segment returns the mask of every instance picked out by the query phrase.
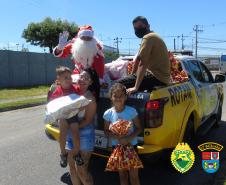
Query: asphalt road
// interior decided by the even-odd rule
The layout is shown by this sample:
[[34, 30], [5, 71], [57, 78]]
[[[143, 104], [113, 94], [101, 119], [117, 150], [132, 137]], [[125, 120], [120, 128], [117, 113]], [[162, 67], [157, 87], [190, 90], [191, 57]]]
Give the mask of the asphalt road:
[[[44, 107], [41, 106], [36, 107], [0, 113], [0, 185], [51, 185], [70, 184], [70, 179], [68, 175], [68, 170], [60, 168], [59, 163], [59, 153], [58, 144], [50, 140], [45, 137], [43, 119]], [[196, 160], [193, 167], [186, 174], [181, 174], [174, 169], [169, 162], [163, 160], [159, 160], [152, 164], [145, 163], [145, 168], [140, 171], [141, 184], [144, 185], [221, 185], [226, 175], [226, 148], [220, 154], [220, 162], [221, 166], [218, 172], [219, 173], [209, 174], [203, 171], [201, 165], [201, 154], [197, 149], [198, 145], [205, 142], [211, 141], [219, 143], [226, 147], [226, 101], [225, 99], [223, 111], [224, 112], [222, 122], [219, 128], [213, 129], [204, 136], [197, 139], [195, 143], [192, 147], [195, 152]], [[95, 158], [91, 160], [91, 170], [93, 174], [95, 183], [97, 185], [118, 185], [119, 181], [117, 173], [104, 172], [106, 161], [99, 158]]]

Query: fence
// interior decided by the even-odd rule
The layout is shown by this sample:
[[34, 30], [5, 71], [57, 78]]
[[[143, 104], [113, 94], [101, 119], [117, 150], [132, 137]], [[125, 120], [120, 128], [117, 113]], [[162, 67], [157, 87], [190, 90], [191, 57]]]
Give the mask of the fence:
[[0, 50], [0, 88], [13, 87], [31, 86], [38, 85], [44, 85], [51, 84], [55, 80], [56, 76], [55, 70], [58, 65], [63, 65], [68, 67], [73, 68], [70, 58], [64, 59], [60, 59], [55, 57], [51, 54], [45, 53], [21, 52], [16, 51]]

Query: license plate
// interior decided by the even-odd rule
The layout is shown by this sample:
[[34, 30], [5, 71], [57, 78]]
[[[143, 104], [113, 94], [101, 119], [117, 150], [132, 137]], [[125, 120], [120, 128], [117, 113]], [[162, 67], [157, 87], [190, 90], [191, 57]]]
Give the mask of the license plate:
[[107, 148], [107, 146], [108, 142], [106, 137], [105, 136], [97, 135], [95, 137], [95, 147], [103, 148]]

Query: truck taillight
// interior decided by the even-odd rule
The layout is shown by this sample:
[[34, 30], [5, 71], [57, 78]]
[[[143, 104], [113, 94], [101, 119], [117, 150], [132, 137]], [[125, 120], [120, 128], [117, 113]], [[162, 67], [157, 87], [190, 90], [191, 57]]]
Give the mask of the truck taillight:
[[158, 127], [163, 124], [162, 123], [164, 111], [164, 106], [168, 101], [169, 99], [167, 97], [163, 98], [154, 100], [151, 100], [146, 103], [145, 112], [145, 128], [153, 128]]

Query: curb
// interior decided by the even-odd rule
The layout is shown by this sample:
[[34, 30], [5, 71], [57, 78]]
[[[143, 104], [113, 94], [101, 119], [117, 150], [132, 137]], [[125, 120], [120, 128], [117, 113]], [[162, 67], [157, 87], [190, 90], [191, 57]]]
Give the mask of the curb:
[[0, 112], [4, 112], [14, 110], [26, 108], [37, 106], [46, 104], [46, 102], [41, 102], [39, 103], [34, 103], [22, 105], [9, 107], [5, 108], [0, 108]]

